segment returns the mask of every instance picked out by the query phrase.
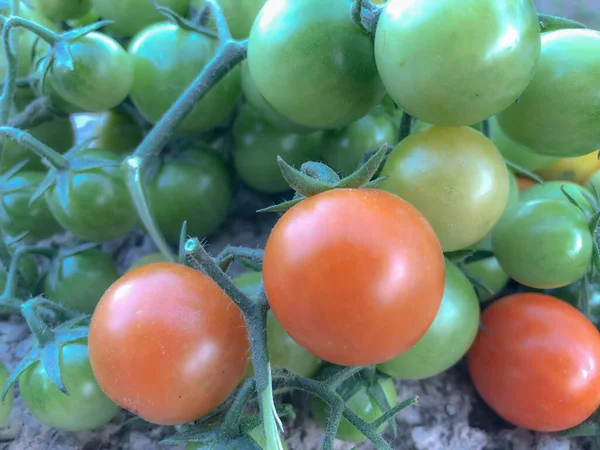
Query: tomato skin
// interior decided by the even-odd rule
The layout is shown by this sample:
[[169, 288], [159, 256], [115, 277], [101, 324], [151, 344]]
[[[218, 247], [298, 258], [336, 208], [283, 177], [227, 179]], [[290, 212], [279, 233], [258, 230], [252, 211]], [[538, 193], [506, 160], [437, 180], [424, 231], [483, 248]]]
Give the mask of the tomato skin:
[[119, 413], [119, 408], [103, 393], [94, 377], [88, 356], [88, 348], [86, 343], [77, 342], [64, 345], [61, 350], [60, 366], [61, 376], [69, 395], [65, 395], [57, 389], [50, 379], [46, 371], [39, 362], [27, 369], [19, 379], [20, 394], [24, 402], [33, 415], [45, 424], [57, 429], [72, 431], [90, 430], [102, 427], [112, 420]]
[[458, 9], [454, 0], [419, 1], [390, 0], [385, 6], [378, 23], [375, 41], [375, 55], [378, 70], [389, 94], [399, 106], [414, 117], [431, 124], [449, 126], [464, 126], [473, 124], [502, 111], [518, 98], [533, 77], [540, 52], [539, 22], [531, 0], [512, 0], [500, 2], [493, 0], [464, 0]]
[[518, 426], [537, 431], [550, 432], [560, 431], [575, 426], [591, 415], [600, 404], [600, 341], [598, 330], [574, 307], [554, 297], [535, 293], [522, 293], [506, 297], [491, 305], [482, 315], [482, 322], [487, 331], [480, 330], [475, 342], [468, 355], [468, 364], [470, 375], [477, 390], [491, 408], [506, 420]]
[[125, 114], [116, 110], [111, 110], [103, 113], [99, 116], [97, 121], [94, 125], [93, 136], [97, 136], [91, 146], [93, 148], [101, 148], [118, 153], [127, 154], [132, 153], [141, 141], [143, 137], [142, 131], [138, 125], [129, 117]]
[[528, 170], [538, 170], [550, 166], [560, 159], [557, 157], [538, 154], [527, 147], [516, 142], [506, 135], [506, 134], [500, 126], [496, 117], [492, 117], [490, 121], [492, 133], [492, 140], [504, 157], [508, 160]]
[[[367, 390], [367, 383], [358, 381], [361, 385], [360, 389], [347, 401], [347, 405], [360, 417], [368, 422], [371, 422], [382, 416], [382, 413], [375, 400]], [[346, 419], [342, 417], [336, 436], [339, 439], [348, 442], [359, 443], [367, 441], [367, 438]], [[315, 419], [321, 426], [325, 427], [330, 411], [329, 406], [318, 398], [313, 396], [310, 400], [311, 410]], [[386, 378], [378, 382], [382, 389], [387, 400], [391, 406], [397, 405], [397, 394], [394, 382], [391, 378]], [[357, 382], [352, 379], [348, 382], [343, 383], [341, 390], [348, 389], [352, 389], [351, 386]], [[387, 426], [385, 422], [380, 428], [381, 433]]]
[[[424, 334], [433, 321], [441, 302], [444, 280], [444, 261], [439, 242], [431, 227], [420, 213], [405, 201], [389, 193], [373, 189], [335, 189], [307, 198], [287, 211], [276, 224], [266, 244], [263, 265], [264, 286], [271, 309], [282, 326], [297, 343], [319, 358], [341, 365], [370, 365], [391, 359], [414, 345]], [[415, 306], [414, 298], [421, 301]]]
[[536, 172], [545, 180], [562, 180], [571, 181], [578, 184], [584, 184], [589, 177], [595, 172], [600, 169], [600, 162], [598, 159], [598, 152], [597, 150], [586, 155], [574, 158], [564, 158], [545, 168]]
[[44, 293], [48, 298], [69, 308], [84, 313], [92, 313], [101, 297], [104, 293], [119, 277], [116, 266], [110, 256], [96, 249], [90, 249], [56, 260], [44, 280]]
[[590, 192], [594, 192], [594, 190], [600, 192], [600, 170], [598, 170], [589, 177], [585, 184], [585, 186]]
[[431, 127], [411, 135], [398, 144], [389, 156], [381, 175], [389, 177], [380, 187], [395, 194], [408, 201], [420, 211], [432, 225], [445, 251], [453, 251], [465, 248], [481, 240], [494, 226], [505, 209], [509, 194], [509, 176], [504, 160], [492, 142], [479, 132], [468, 127]]
[[490, 300], [500, 293], [505, 288], [508, 283], [510, 278], [502, 269], [496, 257], [488, 258], [473, 262], [466, 265], [466, 270], [468, 274], [480, 281], [485, 286], [492, 291], [491, 293], [477, 286], [474, 286], [479, 298], [480, 302], [486, 302]]
[[289, 184], [284, 179], [276, 157], [281, 156], [287, 163], [298, 168], [305, 162], [319, 159], [323, 149], [322, 142], [322, 133], [294, 134], [279, 130], [269, 123], [261, 119], [251, 107], [246, 106], [239, 112], [233, 127], [233, 162], [236, 171], [243, 182], [257, 191], [267, 193], [276, 193], [285, 192], [290, 189]]
[[585, 273], [591, 262], [593, 241], [585, 217], [576, 207], [565, 201], [552, 198], [540, 198], [536, 200], [522, 202], [500, 221], [493, 231], [492, 240], [494, 252], [503, 270], [512, 278], [522, 284], [535, 288], [546, 289], [564, 286], [580, 279]]
[[48, 73], [48, 79], [54, 89], [64, 100], [87, 111], [98, 112], [113, 108], [122, 102], [130, 93], [133, 82], [133, 65], [130, 57], [119, 43], [108, 36], [101, 33], [93, 32], [70, 43], [69, 49], [73, 59], [74, 70], [70, 69], [64, 60], [59, 56], [53, 62]]
[[474, 340], [479, 326], [480, 311], [479, 300], [470, 282], [457, 266], [446, 259], [445, 270], [446, 275], [443, 298], [435, 319], [423, 337], [412, 347], [395, 358], [378, 365], [378, 370], [394, 378], [418, 380], [427, 378], [440, 374], [454, 365], [466, 354]]
[[[165, 21], [165, 16], [159, 13], [151, 2], [144, 0], [92, 0], [95, 8], [99, 14], [103, 19], [115, 21], [107, 27], [110, 33], [117, 36], [128, 37], [133, 36], [146, 27], [154, 23]], [[179, 15], [184, 16], [188, 10], [189, 0], [156, 0], [158, 5], [167, 7]]]
[[353, 23], [350, 17], [351, 2], [344, 0], [306, 0], [299, 2], [295, 0], [269, 0], [258, 15], [251, 30], [248, 45], [248, 62], [252, 76], [259, 90], [270, 104], [293, 122], [316, 129], [332, 129], [350, 124], [367, 114], [383, 97], [384, 89], [375, 65], [373, 45], [368, 35]]
[[[113, 166], [86, 170], [70, 175], [68, 204], [69, 210], [65, 209], [61, 203], [57, 186], [50, 188], [44, 195], [52, 214], [61, 226], [76, 236], [90, 241], [101, 242], [118, 238], [131, 231], [138, 223], [138, 218], [119, 166]], [[99, 149], [89, 149], [79, 154], [83, 156], [110, 159], [117, 161], [122, 160], [120, 156], [110, 151]]]
[[[173, 23], [161, 22], [144, 29], [132, 39], [127, 49], [133, 60], [135, 77], [131, 94], [133, 102], [143, 116], [151, 123], [156, 123], [185, 90], [216, 53], [218, 41], [200, 33], [187, 31]], [[216, 127], [230, 115], [234, 108], [241, 92], [240, 69], [236, 68], [217, 84], [196, 106], [179, 127], [177, 131], [195, 133], [208, 131]], [[156, 90], [156, 86], [161, 86], [161, 90]]]
[[227, 169], [219, 157], [211, 152], [191, 149], [184, 151], [178, 159], [164, 163], [150, 182], [147, 188], [149, 202], [154, 216], [159, 227], [166, 239], [173, 244], [179, 244], [182, 222], [187, 220], [187, 233], [191, 236], [203, 238], [217, 230], [224, 222], [229, 211], [233, 195], [230, 177]]
[[377, 149], [386, 143], [391, 145], [397, 141], [397, 128], [389, 117], [383, 114], [369, 114], [346, 127], [339, 130], [329, 131], [324, 134], [323, 143], [324, 152], [323, 157], [324, 162], [342, 175], [349, 175], [356, 170], [365, 153]]
[[[99, 302], [91, 321], [89, 339], [91, 364], [99, 384], [113, 401], [152, 423], [170, 425], [186, 423], [199, 418], [214, 409], [230, 395], [242, 378], [248, 362], [249, 343], [242, 313], [209, 277], [186, 266], [173, 263], [154, 263], [129, 271], [112, 285]], [[164, 308], [166, 297], [170, 307]]]
[[30, 4], [35, 11], [53, 21], [60, 22], [70, 19], [76, 19], [85, 15], [89, 12], [92, 6], [91, 0], [32, 0]]
[[562, 188], [582, 206], [587, 215], [591, 215], [594, 213], [593, 208], [584, 195], [593, 195], [586, 188], [574, 183], [566, 181], [549, 181], [542, 184], [535, 183], [520, 193], [520, 201], [526, 201], [535, 200], [541, 198], [551, 198], [567, 202], [569, 201], [562, 191]]
[[[8, 392], [6, 397], [4, 403], [0, 403], [0, 427], [4, 427], [8, 424], [10, 415], [12, 408], [14, 397], [14, 390], [12, 387]], [[5, 365], [0, 361], [0, 385], [3, 389], [8, 379], [10, 374]]]
[[600, 119], [597, 113], [597, 82], [600, 72], [600, 32], [587, 29], [566, 29], [543, 34], [541, 55], [535, 76], [521, 96], [519, 101], [498, 115], [500, 125], [509, 137], [541, 154], [563, 157], [574, 157], [587, 154], [597, 149], [600, 138]]

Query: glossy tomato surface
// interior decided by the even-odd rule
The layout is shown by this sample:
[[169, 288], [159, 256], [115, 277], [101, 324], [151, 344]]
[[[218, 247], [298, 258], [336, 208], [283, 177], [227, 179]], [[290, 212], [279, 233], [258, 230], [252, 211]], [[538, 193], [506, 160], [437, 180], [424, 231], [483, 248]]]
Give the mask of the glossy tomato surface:
[[267, 242], [263, 266], [264, 285], [269, 303], [277, 320], [296, 342], [320, 359], [342, 365], [370, 365], [388, 360], [407, 350], [423, 336], [433, 321], [441, 302], [444, 280], [444, 261], [439, 241], [423, 216], [407, 202], [387, 192], [368, 189], [339, 189], [324, 192], [304, 200], [287, 211], [275, 226]]
[[580, 184], [584, 184], [593, 173], [600, 169], [600, 161], [598, 158], [598, 152], [597, 150], [585, 155], [573, 158], [564, 158], [557, 161], [553, 164], [536, 172], [545, 180], [565, 180]]
[[540, 52], [539, 24], [536, 12], [530, 0], [462, 0], [458, 8], [455, 0], [419, 1], [391, 0], [386, 3], [378, 23], [375, 42], [375, 55], [378, 69], [388, 93], [400, 107], [413, 116], [425, 122], [436, 125], [457, 126], [471, 125], [502, 111], [519, 97], [534, 75]]
[[475, 342], [468, 355], [468, 365], [470, 374], [476, 389], [490, 407], [506, 420], [518, 426], [538, 431], [553, 432], [567, 429], [580, 423], [593, 413], [600, 404], [600, 336], [598, 331], [586, 317], [570, 305], [556, 298], [536, 293], [523, 293], [506, 297], [491, 305], [481, 316], [485, 330], [480, 330]]
[[91, 364], [99, 384], [109, 397], [118, 404], [152, 423], [163, 424], [182, 424], [199, 418], [214, 409], [230, 395], [241, 379], [247, 366], [249, 345], [244, 320], [240, 311], [217, 285], [207, 276], [186, 266], [172, 263], [153, 263], [130, 271], [114, 283], [101, 299], [92, 317], [89, 339]]
[[132, 118], [122, 112], [115, 110], [109, 110], [99, 115], [97, 121], [94, 125], [93, 134], [96, 138], [92, 144], [92, 148], [102, 148], [117, 153], [124, 153], [122, 154], [132, 153], [143, 138], [143, 134], [141, 129], [138, 124], [134, 122]]
[[36, 12], [55, 22], [65, 21], [69, 19], [75, 19], [83, 16], [89, 12], [92, 6], [92, 0], [31, 0], [29, 3]]
[[572, 182], [564, 181], [547, 181], [543, 184], [534, 183], [532, 186], [525, 189], [520, 193], [520, 200], [523, 201], [535, 200], [541, 198], [552, 198], [563, 201], [569, 202], [568, 198], [563, 191], [563, 190], [581, 206], [586, 214], [590, 216], [594, 213], [593, 208], [587, 199], [592, 197], [592, 193], [582, 186]]
[[369, 112], [383, 97], [384, 89], [375, 64], [373, 45], [369, 36], [353, 23], [350, 16], [351, 2], [347, 0], [302, 0], [269, 0], [262, 9], [253, 25], [249, 38], [248, 49], [248, 62], [251, 74], [259, 90], [270, 104], [295, 123], [317, 129], [332, 129], [352, 123]]

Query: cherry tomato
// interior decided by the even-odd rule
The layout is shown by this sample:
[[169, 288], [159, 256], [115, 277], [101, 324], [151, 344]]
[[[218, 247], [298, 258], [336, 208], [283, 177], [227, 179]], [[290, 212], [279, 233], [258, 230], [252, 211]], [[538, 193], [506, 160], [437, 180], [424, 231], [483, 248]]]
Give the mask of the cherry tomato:
[[[131, 97], [139, 111], [150, 123], [156, 123], [185, 90], [214, 56], [219, 45], [218, 41], [198, 32], [184, 30], [173, 23], [164, 22], [153, 25], [143, 30], [129, 43], [128, 50], [134, 63], [135, 77]], [[236, 68], [217, 84], [195, 107], [180, 126], [178, 131], [195, 133], [209, 131], [217, 126], [231, 114], [241, 93], [240, 69]]]
[[5, 234], [14, 238], [25, 232], [29, 233], [24, 237], [25, 242], [35, 242], [50, 237], [62, 229], [51, 213], [46, 199], [42, 197], [30, 205], [30, 199], [37, 190], [39, 185], [45, 178], [45, 174], [41, 172], [29, 171], [21, 171], [7, 180], [0, 179], [0, 227]]
[[169, 262], [163, 254], [159, 252], [148, 254], [139, 258], [129, 267], [128, 271], [135, 269], [148, 264], [160, 262]]
[[560, 159], [552, 156], [543, 155], [536, 153], [530, 149], [516, 142], [506, 135], [500, 126], [496, 117], [492, 117], [490, 121], [492, 133], [492, 140], [504, 157], [511, 162], [529, 170], [537, 170], [551, 165]]
[[593, 241], [585, 217], [576, 207], [565, 201], [552, 198], [541, 198], [534, 200], [522, 202], [500, 221], [493, 231], [492, 242], [495, 254], [502, 268], [510, 277], [527, 286], [544, 289], [565, 286], [583, 277], [591, 262]]
[[580, 184], [584, 184], [589, 177], [595, 172], [600, 169], [600, 160], [598, 160], [598, 150], [586, 155], [574, 158], [564, 158], [545, 168], [536, 172], [545, 180], [565, 180]]
[[326, 164], [343, 175], [348, 175], [356, 170], [365, 153], [377, 149], [386, 143], [393, 145], [397, 140], [397, 128], [388, 116], [381, 114], [370, 114], [344, 128], [324, 133], [323, 146], [324, 150], [323, 159]]
[[[186, 266], [172, 263], [153, 263], [130, 271], [114, 283], [101, 299], [93, 315], [90, 327], [90, 360], [98, 383], [113, 401], [150, 422], [160, 424], [181, 424], [198, 419], [216, 407], [230, 395], [242, 378], [248, 362], [249, 344], [242, 314], [221, 289], [207, 276]], [[168, 298], [168, 308], [164, 307]]]
[[458, 9], [455, 0], [417, 1], [390, 0], [385, 6], [378, 22], [375, 41], [375, 56], [378, 70], [389, 94], [399, 106], [414, 117], [434, 125], [457, 126], [471, 125], [502, 111], [519, 97], [534, 75], [540, 52], [539, 24], [536, 12], [530, 0], [512, 0], [501, 2], [494, 0], [464, 0]]
[[474, 286], [480, 302], [486, 302], [490, 300], [500, 293], [505, 288], [509, 281], [509, 277], [502, 269], [496, 257], [491, 257], [467, 264], [465, 270], [469, 275], [477, 280], [491, 291], [485, 290], [476, 285]]
[[[370, 423], [382, 416], [382, 412], [373, 396], [367, 389], [369, 385], [367, 381], [350, 378], [343, 383], [338, 390], [342, 398], [347, 398], [347, 404], [351, 410], [355, 412], [359, 417]], [[364, 442], [368, 439], [346, 419], [342, 418], [335, 437], [344, 441], [357, 443]], [[311, 397], [310, 404], [312, 413], [316, 421], [325, 428], [331, 410], [328, 405], [317, 397]], [[381, 379], [377, 382], [383, 391], [384, 395], [390, 406], [395, 406], [397, 403], [397, 393], [392, 379], [387, 377]], [[388, 426], [385, 422], [380, 428], [381, 433]]]
[[585, 184], [585, 186], [590, 192], [594, 192], [595, 189], [598, 192], [600, 192], [600, 170], [598, 170], [589, 177]]
[[518, 184], [519, 191], [523, 191], [528, 189], [537, 185], [538, 183], [532, 179], [526, 176], [520, 175], [516, 175], [516, 180]]
[[425, 333], [433, 321], [441, 302], [444, 280], [444, 262], [439, 241], [424, 217], [407, 202], [387, 192], [371, 189], [338, 189], [324, 192], [306, 199], [289, 209], [276, 224], [266, 244], [263, 266], [264, 285], [269, 303], [277, 320], [297, 343], [319, 358], [339, 365], [370, 365], [391, 359], [414, 345]]
[[298, 168], [305, 162], [317, 160], [320, 156], [323, 149], [322, 142], [322, 133], [298, 134], [292, 134], [278, 129], [269, 123], [261, 119], [251, 107], [247, 106], [242, 109], [237, 117], [233, 127], [233, 161], [236, 171], [243, 182], [257, 191], [267, 193], [276, 193], [288, 191], [290, 186], [283, 177], [276, 156], [281, 156], [287, 163]]
[[574, 183], [566, 181], [550, 181], [543, 184], [544, 185], [535, 183], [530, 187], [522, 191], [520, 197], [521, 201], [528, 201], [540, 198], [552, 198], [568, 202], [570, 202], [561, 189], [563, 189], [582, 206], [587, 215], [591, 215], [595, 212], [586, 197], [586, 195], [592, 197], [591, 193], [586, 188]]
[[217, 230], [223, 223], [229, 211], [233, 196], [231, 182], [227, 169], [218, 156], [211, 152], [191, 149], [184, 152], [174, 159], [163, 164], [149, 183], [147, 189], [149, 202], [154, 216], [159, 227], [166, 239], [173, 244], [179, 243], [182, 224], [187, 220], [187, 233], [192, 236], [203, 238]]
[[446, 272], [444, 291], [441, 305], [433, 322], [423, 337], [413, 346], [408, 350], [395, 358], [378, 365], [378, 369], [388, 375], [402, 379], [424, 379], [440, 374], [454, 365], [466, 354], [474, 340], [479, 326], [480, 310], [478, 297], [466, 276], [452, 263], [446, 260], [445, 268]]
[[58, 390], [50, 379], [46, 371], [39, 362], [28, 368], [19, 378], [19, 386], [21, 397], [28, 408], [36, 418], [53, 428], [71, 431], [91, 430], [102, 427], [112, 420], [119, 413], [119, 408], [103, 393], [95, 379], [89, 360], [87, 343], [77, 343], [66, 344], [61, 349], [61, 357], [59, 361], [61, 377], [69, 395], [64, 394]]
[[498, 115], [499, 123], [508, 136], [538, 153], [563, 157], [574, 157], [587, 154], [597, 149], [600, 141], [600, 119], [598, 115], [596, 98], [600, 59], [600, 32], [587, 29], [566, 29], [542, 34], [541, 56], [535, 76], [527, 88], [521, 96], [519, 101]]
[[[14, 397], [14, 390], [12, 387], [8, 392], [3, 404], [0, 402], [0, 427], [4, 427], [8, 425], [10, 413], [11, 413]], [[5, 365], [0, 361], [0, 385], [3, 390], [10, 374]]]
[[[24, 284], [22, 288], [18, 288], [17, 295], [22, 296], [19, 298], [29, 298], [32, 292], [37, 285], [39, 280], [38, 277], [38, 263], [35, 257], [31, 254], [24, 256], [20, 258], [18, 269]], [[9, 268], [0, 263], [0, 293], [3, 292], [6, 286], [7, 277]], [[0, 386], [2, 386], [1, 381]]]
[[119, 277], [116, 266], [110, 256], [95, 249], [89, 249], [64, 257], [60, 257], [55, 260], [44, 280], [44, 294], [50, 299], [76, 311], [87, 313], [92, 313], [101, 297], [104, 293]]
[[[157, 11], [153, 3], [147, 0], [93, 0], [93, 4], [98, 13], [104, 19], [114, 21], [108, 28], [111, 34], [124, 37], [129, 37], [133, 36], [146, 27], [154, 23], [165, 21], [167, 18]], [[174, 12], [182, 16], [186, 14], [189, 6], [189, 0], [157, 0], [156, 4], [169, 8]]]
[[522, 293], [506, 297], [491, 305], [481, 316], [485, 330], [480, 330], [475, 342], [468, 355], [468, 365], [470, 374], [476, 389], [490, 407], [506, 420], [518, 426], [538, 431], [551, 432], [567, 429], [580, 423], [593, 413], [600, 404], [600, 336], [597, 329], [575, 308], [556, 298], [536, 293]]
[[[240, 40], [248, 37], [252, 26], [256, 17], [267, 0], [245, 0], [241, 2], [238, 0], [218, 0], [221, 7], [233, 38]], [[197, 11], [201, 10], [205, 3], [205, 0], [192, 0], [191, 4]]]
[[141, 141], [143, 137], [142, 130], [130, 117], [123, 113], [116, 110], [110, 110], [99, 115], [93, 129], [93, 136], [97, 137], [91, 146], [95, 148], [101, 148], [118, 153], [132, 153]]
[[92, 6], [91, 0], [30, 0], [30, 5], [39, 13], [51, 20], [57, 22], [61, 22], [70, 19], [77, 19], [87, 14], [90, 10]]
[[131, 91], [133, 83], [133, 65], [130, 57], [119, 43], [110, 37], [99, 32], [93, 32], [69, 43], [68, 47], [72, 60], [73, 68], [65, 60], [69, 55], [57, 55], [52, 64], [48, 73], [48, 80], [57, 93], [66, 101], [87, 111], [104, 111], [112, 108], [124, 101]]
[[420, 211], [432, 225], [446, 252], [465, 248], [481, 240], [493, 227], [505, 209], [509, 193], [509, 176], [504, 160], [492, 142], [482, 134], [468, 127], [440, 127], [434, 126], [411, 135], [398, 144], [389, 157], [382, 171], [382, 176], [389, 176], [381, 187], [408, 201]]
[[346, 0], [303, 0], [269, 0], [262, 9], [255, 21], [250, 34], [248, 46], [248, 62], [252, 76], [259, 90], [270, 104], [295, 123], [317, 129], [331, 129], [350, 124], [362, 117], [381, 100], [385, 92], [375, 64], [372, 40], [350, 18], [351, 2]]
[[[68, 196], [62, 200], [63, 191], [56, 185], [46, 191], [45, 198], [53, 215], [62, 226], [76, 236], [87, 240], [99, 242], [115, 239], [131, 231], [138, 224], [138, 218], [119, 166], [105, 166], [105, 167], [82, 170], [69, 175]], [[121, 156], [109, 151], [100, 149], [89, 149], [79, 154], [83, 157], [110, 159], [120, 162]]]

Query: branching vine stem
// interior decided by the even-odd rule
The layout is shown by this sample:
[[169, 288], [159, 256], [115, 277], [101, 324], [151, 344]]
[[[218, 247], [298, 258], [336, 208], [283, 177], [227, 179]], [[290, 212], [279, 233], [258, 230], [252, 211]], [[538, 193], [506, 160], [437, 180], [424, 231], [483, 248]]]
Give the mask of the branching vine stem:
[[51, 165], [57, 169], [67, 169], [69, 165], [67, 158], [57, 152], [42, 142], [36, 139], [27, 132], [14, 128], [6, 126], [0, 126], [0, 136], [4, 136], [9, 137], [15, 140], [20, 144], [32, 151], [42, 158], [48, 160], [51, 164]]

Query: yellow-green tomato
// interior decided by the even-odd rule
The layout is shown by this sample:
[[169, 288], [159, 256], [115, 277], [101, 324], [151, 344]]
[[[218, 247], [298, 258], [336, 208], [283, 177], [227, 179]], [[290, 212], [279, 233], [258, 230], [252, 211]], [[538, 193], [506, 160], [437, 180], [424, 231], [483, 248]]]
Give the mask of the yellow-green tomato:
[[519, 101], [497, 116], [500, 124], [510, 138], [541, 154], [565, 157], [574, 157], [587, 154], [597, 149], [600, 142], [600, 114], [598, 106], [598, 80], [600, 76], [600, 32], [587, 29], [566, 29], [542, 34], [541, 56], [535, 76], [527, 88], [520, 97]]
[[445, 268], [446, 274], [443, 298], [436, 317], [427, 332], [412, 348], [393, 359], [378, 365], [379, 370], [393, 377], [404, 379], [423, 379], [431, 377], [443, 372], [453, 366], [467, 353], [477, 334], [479, 324], [480, 312], [479, 300], [468, 278], [450, 261], [446, 260]]
[[[0, 402], [0, 428], [5, 426], [8, 424], [10, 413], [12, 409], [13, 402], [14, 396], [14, 389], [11, 387], [6, 396], [3, 404]], [[9, 376], [9, 372], [4, 364], [0, 361], [0, 389], [4, 389]]]
[[389, 178], [382, 183], [382, 189], [389, 191], [406, 200], [419, 210], [431, 224], [446, 252], [465, 248], [481, 240], [493, 227], [505, 209], [509, 194], [509, 175], [503, 158], [492, 142], [481, 133], [469, 127], [431, 127], [411, 135], [398, 144], [389, 157], [381, 173]]
[[490, 300], [500, 293], [505, 288], [508, 283], [510, 278], [502, 269], [498, 261], [494, 256], [467, 264], [465, 270], [471, 278], [475, 279], [488, 289], [483, 289], [476, 285], [474, 286], [480, 301], [481, 302], [486, 302]]
[[416, 0], [390, 0], [385, 6], [378, 23], [375, 41], [375, 56], [378, 70], [389, 94], [399, 106], [414, 117], [435, 125], [470, 125], [497, 114], [515, 101], [527, 86], [534, 74], [540, 50], [539, 22], [531, 0]]

